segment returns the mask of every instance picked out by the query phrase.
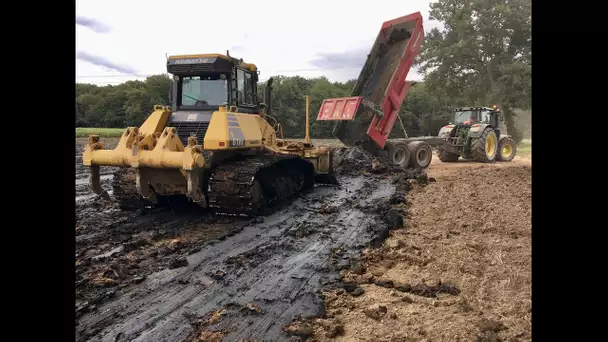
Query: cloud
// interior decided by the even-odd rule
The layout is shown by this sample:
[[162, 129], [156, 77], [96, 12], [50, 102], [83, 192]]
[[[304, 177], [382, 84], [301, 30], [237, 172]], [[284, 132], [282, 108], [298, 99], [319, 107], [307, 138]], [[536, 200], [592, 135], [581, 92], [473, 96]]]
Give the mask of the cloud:
[[76, 19], [76, 24], [81, 26], [86, 27], [96, 32], [97, 33], [109, 33], [111, 32], [111, 28], [107, 25], [95, 19], [81, 16], [77, 16]]
[[[371, 46], [369, 47], [362, 47], [345, 51], [346, 52], [330, 53], [320, 53], [316, 54], [314, 59], [309, 62], [311, 65], [324, 70], [338, 80], [343, 81], [358, 78], [361, 70], [365, 62]], [[406, 78], [409, 80], [421, 82], [422, 78], [418, 71], [417, 67], [412, 66]]]
[[310, 64], [321, 69], [339, 70], [340, 69], [354, 69], [361, 68], [365, 62], [367, 55], [369, 52], [369, 48], [365, 48], [361, 47], [353, 50], [343, 52], [319, 53], [316, 54], [314, 59], [310, 61]]
[[246, 49], [246, 48], [241, 45], [234, 45], [230, 47], [229, 51], [230, 53], [234, 52], [238, 54], [242, 53], [247, 50]]
[[[231, 55], [257, 65], [261, 71], [260, 79], [281, 74], [290, 76], [315, 77], [326, 76], [332, 81], [340, 81], [358, 77], [361, 68], [383, 22], [416, 11], [423, 12], [427, 31], [432, 25], [428, 19], [429, 0], [375, 0], [373, 6], [366, 7], [364, 11], [345, 0], [330, 1], [324, 0], [309, 0], [306, 6], [299, 6], [297, 15], [287, 15], [294, 10], [284, 2], [260, 1], [251, 8], [249, 0], [232, 0], [234, 6], [248, 7], [248, 11], [237, 11], [231, 14], [234, 25], [226, 26], [224, 16], [210, 16], [203, 21], [189, 20], [179, 22], [179, 35], [162, 25], [150, 25], [150, 18], [180, 18], [185, 7], [191, 13], [221, 12], [223, 3], [195, 0], [174, 0], [175, 6], [167, 6], [162, 2], [139, 0], [106, 0], [102, 1], [78, 1], [76, 15], [101, 21], [111, 27], [111, 33], [100, 34], [88, 27], [76, 25], [76, 50], [103, 57], [108, 60], [138, 67], [138, 74], [148, 74], [166, 73], [165, 54], [225, 53], [228, 48]], [[79, 80], [91, 80], [97, 83], [116, 83], [120, 79], [114, 75], [109, 75], [106, 69], [79, 59], [76, 64], [76, 74]], [[252, 26], [249, 19], [253, 16], [262, 16], [268, 13], [280, 13], [271, 20], [262, 21]], [[196, 32], [211, 32], [221, 26], [222, 35], [206, 35], [204, 39], [196, 39]], [[280, 46], [281, 53], [273, 53], [272, 46]], [[340, 24], [336, 27], [336, 13], [341, 13]], [[136, 78], [133, 74], [123, 79]], [[146, 27], [144, 35], [141, 28]]]
[[137, 74], [137, 70], [132, 67], [127, 65], [123, 65], [110, 61], [103, 57], [90, 54], [82, 51], [78, 51], [76, 56], [78, 60], [82, 60], [91, 64], [103, 67], [120, 72], [121, 73], [130, 74], [134, 75]]

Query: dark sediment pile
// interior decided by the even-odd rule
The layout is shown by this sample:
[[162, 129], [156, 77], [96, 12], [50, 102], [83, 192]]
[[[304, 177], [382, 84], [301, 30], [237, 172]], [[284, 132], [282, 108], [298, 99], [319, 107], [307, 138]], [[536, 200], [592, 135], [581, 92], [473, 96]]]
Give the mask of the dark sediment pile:
[[394, 173], [399, 174], [404, 173], [408, 175], [407, 178], [413, 179], [417, 179], [426, 174], [425, 170], [405, 168], [393, 165], [386, 157], [380, 156], [375, 156], [361, 147], [357, 146], [354, 147], [342, 148], [334, 150], [334, 167], [336, 174], [343, 176], [354, 176], [374, 174], [381, 174]]

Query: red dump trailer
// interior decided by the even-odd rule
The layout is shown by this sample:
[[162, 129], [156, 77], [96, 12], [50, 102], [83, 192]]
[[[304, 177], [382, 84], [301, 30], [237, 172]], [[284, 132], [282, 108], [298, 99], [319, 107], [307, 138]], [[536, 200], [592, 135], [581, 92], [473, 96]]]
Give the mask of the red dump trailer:
[[420, 46], [424, 38], [423, 19], [419, 11], [408, 15], [384, 22], [354, 87], [350, 97], [325, 99], [320, 108], [317, 120], [337, 120], [333, 135], [347, 146], [361, 146], [373, 154], [388, 156], [396, 165], [425, 168], [430, 164], [432, 157], [432, 146], [444, 143], [439, 137], [407, 137], [403, 139], [387, 139], [398, 118], [399, 110], [407, 94], [410, 84], [406, 77], [414, 61], [420, 50]]

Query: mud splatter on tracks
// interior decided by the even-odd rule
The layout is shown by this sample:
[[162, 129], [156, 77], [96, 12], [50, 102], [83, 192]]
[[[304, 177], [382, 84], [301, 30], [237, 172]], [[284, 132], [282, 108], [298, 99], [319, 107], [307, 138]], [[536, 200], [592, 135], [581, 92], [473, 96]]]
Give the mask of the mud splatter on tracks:
[[366, 174], [362, 176], [342, 176], [340, 187], [319, 187], [269, 216], [252, 220], [211, 216], [197, 212], [175, 215], [169, 210], [123, 212], [112, 201], [99, 198], [78, 201], [77, 212], [77, 341], [114, 341], [118, 338], [130, 341], [239, 340], [277, 341], [289, 340], [292, 333], [286, 327], [295, 320], [312, 318], [324, 314], [324, 304], [321, 290], [342, 287], [338, 270], [356, 268], [356, 259], [363, 248], [386, 237], [389, 229], [398, 225], [400, 214], [389, 204], [396, 189], [405, 189], [403, 181], [385, 174]]

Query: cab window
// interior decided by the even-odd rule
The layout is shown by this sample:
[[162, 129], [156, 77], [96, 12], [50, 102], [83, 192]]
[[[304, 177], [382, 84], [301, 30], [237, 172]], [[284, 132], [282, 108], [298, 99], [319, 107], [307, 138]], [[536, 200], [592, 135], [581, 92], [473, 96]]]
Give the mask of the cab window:
[[227, 83], [225, 75], [218, 75], [220, 76], [207, 77], [195, 76], [182, 78], [181, 97], [181, 105], [188, 106], [217, 106], [221, 105], [227, 101]]
[[238, 96], [240, 103], [245, 104], [252, 105], [254, 101], [253, 100], [253, 78], [251, 72], [242, 70], [237, 68], [237, 86]]
[[481, 111], [480, 120], [481, 123], [490, 123], [490, 112], [488, 111]]

